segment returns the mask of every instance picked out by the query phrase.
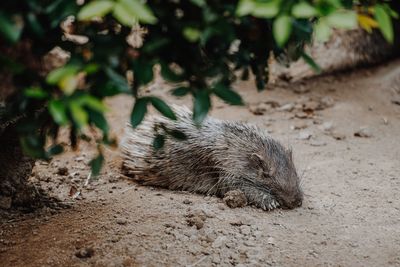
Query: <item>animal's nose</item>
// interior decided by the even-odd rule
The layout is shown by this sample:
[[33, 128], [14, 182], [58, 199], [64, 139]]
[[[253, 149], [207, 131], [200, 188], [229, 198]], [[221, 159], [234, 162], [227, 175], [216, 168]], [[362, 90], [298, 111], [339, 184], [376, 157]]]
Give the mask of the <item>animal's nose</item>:
[[289, 203], [286, 206], [287, 209], [293, 209], [297, 207], [300, 207], [302, 205], [302, 201], [300, 198], [299, 200], [295, 200]]
[[302, 206], [302, 200], [300, 199], [298, 200], [293, 204], [295, 205], [293, 206], [298, 207]]

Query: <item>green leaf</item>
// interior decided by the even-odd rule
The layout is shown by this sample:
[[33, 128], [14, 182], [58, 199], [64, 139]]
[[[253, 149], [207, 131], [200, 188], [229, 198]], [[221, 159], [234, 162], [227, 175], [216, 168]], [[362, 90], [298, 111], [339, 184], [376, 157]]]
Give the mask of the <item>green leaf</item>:
[[397, 12], [391, 8], [390, 7], [388, 4], [384, 4], [384, 6], [387, 12], [391, 17], [395, 19], [399, 19], [399, 14], [397, 10]]
[[172, 95], [179, 97], [184, 96], [190, 92], [190, 88], [181, 86], [181, 87], [174, 88], [172, 91]]
[[44, 99], [48, 97], [49, 95], [48, 93], [41, 88], [39, 87], [30, 87], [26, 89], [25, 88], [24, 95], [27, 97], [37, 99]]
[[95, 111], [97, 111], [101, 113], [105, 112], [108, 110], [105, 104], [100, 100], [90, 95], [84, 95], [77, 100], [80, 104], [86, 106]]
[[136, 23], [137, 23], [137, 19], [136, 18], [133, 14], [129, 12], [129, 10], [125, 8], [124, 4], [118, 2], [114, 7], [113, 11], [113, 15], [121, 24], [126, 26], [131, 27]]
[[214, 93], [220, 98], [226, 102], [232, 105], [243, 105], [243, 101], [240, 95], [236, 92], [232, 90], [224, 85], [220, 83], [214, 87]]
[[305, 52], [301, 52], [301, 56], [306, 63], [313, 68], [314, 71], [318, 74], [320, 74], [322, 71], [321, 67], [314, 61], [312, 57], [311, 57], [307, 54]]
[[154, 76], [153, 71], [153, 64], [144, 62], [142, 61], [134, 61], [133, 64], [134, 78], [139, 85], [143, 85], [147, 84], [152, 81]]
[[201, 33], [198, 29], [191, 27], [185, 27], [183, 31], [183, 34], [186, 39], [190, 42], [196, 42], [200, 39]]
[[154, 139], [153, 142], [153, 147], [157, 150], [161, 149], [164, 146], [165, 142], [165, 136], [160, 134], [157, 134]]
[[326, 22], [327, 22], [329, 26], [338, 28], [347, 29], [353, 29], [357, 28], [358, 23], [357, 20], [357, 16], [356, 12], [352, 11], [344, 10], [340, 10], [331, 14], [326, 17]]
[[148, 99], [146, 98], [137, 98], [133, 109], [131, 115], [130, 121], [133, 128], [137, 127], [142, 121], [147, 111], [147, 107]]
[[150, 100], [152, 104], [160, 113], [169, 118], [173, 120], [175, 120], [177, 119], [172, 109], [162, 100], [156, 97], [150, 97]]
[[273, 24], [273, 34], [278, 46], [283, 47], [287, 42], [288, 41], [292, 31], [292, 24], [291, 17], [290, 17], [286, 15], [281, 15], [283, 16], [280, 16], [276, 19], [275, 20]]
[[325, 42], [329, 40], [332, 30], [331, 28], [323, 18], [318, 21], [314, 28], [316, 40], [320, 42]]
[[183, 81], [184, 77], [185, 76], [175, 73], [167, 64], [163, 63], [161, 65], [161, 74], [164, 79], [171, 82], [179, 82]]
[[104, 159], [104, 157], [100, 152], [99, 155], [95, 158], [91, 160], [89, 164], [91, 167], [92, 175], [95, 176], [99, 175], [100, 172], [103, 165]]
[[94, 63], [89, 63], [91, 64], [87, 64], [84, 68], [83, 71], [87, 73], [85, 74], [91, 74], [96, 73], [99, 69], [99, 65]]
[[313, 17], [317, 15], [317, 11], [313, 6], [306, 2], [300, 2], [293, 7], [292, 11], [292, 15], [296, 18], [309, 18]]
[[7, 16], [2, 12], [0, 12], [0, 33], [5, 39], [6, 40], [11, 43], [16, 43], [19, 39], [21, 35], [22, 31], [22, 25], [23, 24], [19, 25], [13, 21]]
[[121, 4], [124, 9], [134, 18], [135, 18], [141, 22], [150, 24], [154, 24], [157, 22], [157, 18], [153, 15], [152, 11], [149, 9], [147, 5], [141, 3], [141, 1], [137, 0], [119, 0], [118, 3]]
[[279, 12], [279, 2], [281, 1], [273, 0], [275, 1], [265, 2], [255, 2], [253, 11], [250, 13], [254, 16], [260, 18], [272, 18], [276, 16]]
[[375, 7], [375, 18], [379, 25], [380, 30], [385, 39], [390, 43], [393, 43], [394, 39], [394, 34], [392, 21], [389, 14], [388, 14], [386, 9], [381, 5], [377, 4]]
[[115, 2], [107, 0], [98, 0], [96, 1], [92, 1], [87, 4], [85, 4], [79, 12], [77, 16], [78, 20], [89, 20], [95, 17], [102, 17], [104, 16], [111, 11], [114, 6]]
[[237, 7], [236, 11], [236, 15], [241, 16], [243, 16], [251, 14], [254, 9], [255, 3], [253, 0], [240, 0]]
[[210, 99], [208, 92], [205, 90], [201, 90], [194, 95], [194, 107], [193, 118], [196, 124], [201, 124], [201, 123], [205, 118], [206, 117], [211, 106]]
[[107, 67], [106, 69], [105, 67], [105, 72], [108, 77], [111, 81], [111, 82], [118, 90], [119, 91], [115, 93], [128, 93], [130, 92], [130, 88], [126, 79], [122, 76], [116, 72], [111, 68]]
[[77, 76], [73, 74], [70, 74], [65, 76], [59, 81], [58, 85], [61, 90], [67, 95], [71, 95], [75, 90], [77, 87], [79, 83], [79, 80]]
[[340, 9], [342, 6], [343, 8], [342, 1], [340, 0], [324, 0], [328, 3], [333, 7], [336, 9]]
[[200, 7], [203, 7], [207, 5], [206, 1], [204, 0], [191, 0], [189, 1], [196, 5]]
[[69, 107], [71, 114], [72, 117], [74, 121], [78, 128], [82, 128], [87, 125], [88, 121], [88, 115], [86, 111], [80, 105], [75, 102], [70, 102]]
[[143, 52], [147, 54], [152, 54], [156, 53], [160, 50], [164, 48], [164, 47], [172, 42], [173, 41], [165, 37], [158, 37], [157, 39], [147, 40], [146, 40], [145, 44], [142, 49]]
[[62, 79], [68, 76], [74, 75], [78, 72], [79, 68], [78, 66], [72, 65], [66, 65], [64, 66], [59, 68], [52, 71], [47, 75], [46, 80], [48, 84], [55, 85], [59, 83]]
[[89, 115], [90, 121], [94, 123], [95, 124], [97, 128], [101, 129], [103, 132], [103, 133], [107, 134], [109, 130], [109, 127], [107, 122], [103, 114], [102, 113], [90, 110], [88, 113]]
[[66, 108], [64, 104], [65, 103], [60, 100], [51, 100], [48, 105], [48, 109], [53, 119], [56, 123], [60, 125], [64, 125], [67, 124], [68, 120], [68, 118], [66, 112]]
[[29, 24], [28, 26], [32, 29], [32, 30], [38, 37], [43, 38], [44, 34], [45, 34], [44, 30], [37, 17], [36, 14], [32, 13], [28, 13], [26, 17]]

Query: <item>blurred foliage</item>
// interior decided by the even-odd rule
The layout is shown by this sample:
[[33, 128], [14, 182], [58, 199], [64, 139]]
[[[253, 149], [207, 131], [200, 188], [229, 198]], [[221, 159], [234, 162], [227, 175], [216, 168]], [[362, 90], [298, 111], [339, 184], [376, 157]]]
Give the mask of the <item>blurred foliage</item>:
[[[386, 40], [392, 42], [394, 37], [392, 19], [398, 19], [397, 11], [391, 8], [391, 1], [355, 0], [227, 0], [223, 1], [211, 0], [111, 0], [76, 1], [68, 0], [17, 0], [1, 2], [0, 15], [0, 72], [11, 72], [13, 85], [17, 90], [2, 112], [2, 120], [7, 120], [18, 114], [26, 114], [18, 125], [22, 145], [26, 153], [34, 157], [48, 158], [63, 151], [63, 145], [58, 140], [60, 126], [69, 129], [71, 146], [75, 148], [80, 140], [89, 140], [88, 131], [97, 140], [100, 154], [91, 163], [94, 172], [98, 173], [103, 160], [102, 146], [116, 144], [109, 135], [109, 128], [105, 115], [107, 108], [101, 101], [106, 97], [122, 94], [129, 94], [136, 98], [131, 117], [131, 123], [135, 128], [142, 121], [149, 105], [153, 106], [162, 114], [171, 119], [176, 119], [172, 110], [163, 100], [153, 96], [142, 96], [141, 90], [154, 79], [154, 66], [160, 65], [162, 77], [176, 86], [170, 93], [178, 97], [189, 95], [193, 97], [194, 121], [199, 124], [205, 117], [212, 104], [210, 97], [214, 95], [233, 105], [243, 105], [242, 97], [230, 87], [236, 79], [248, 79], [250, 71], [255, 77], [257, 89], [262, 90], [268, 81], [268, 58], [272, 52], [278, 59], [281, 54], [293, 60], [301, 57], [318, 71], [319, 67], [303, 50], [304, 44], [310, 42], [314, 33], [316, 40], [327, 41], [333, 28], [355, 29], [358, 25], [369, 32], [378, 27]], [[43, 57], [56, 46], [70, 54], [65, 64], [50, 71], [42, 69]], [[158, 135], [153, 144], [157, 149], [164, 144], [164, 135]], [[17, 50], [24, 46], [22, 55], [11, 56], [13, 49]], [[133, 73], [133, 79], [127, 79], [129, 73]]]

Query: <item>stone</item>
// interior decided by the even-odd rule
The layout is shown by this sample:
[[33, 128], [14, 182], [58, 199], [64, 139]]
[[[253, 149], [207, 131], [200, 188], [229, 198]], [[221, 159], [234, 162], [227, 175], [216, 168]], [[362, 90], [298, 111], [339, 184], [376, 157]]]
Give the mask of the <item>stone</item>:
[[354, 133], [354, 136], [359, 137], [368, 138], [372, 137], [372, 134], [369, 128], [365, 127], [361, 127], [359, 130]]
[[308, 140], [310, 139], [312, 135], [311, 133], [306, 131], [301, 131], [303, 132], [300, 132], [296, 138], [296, 139], [301, 140]]

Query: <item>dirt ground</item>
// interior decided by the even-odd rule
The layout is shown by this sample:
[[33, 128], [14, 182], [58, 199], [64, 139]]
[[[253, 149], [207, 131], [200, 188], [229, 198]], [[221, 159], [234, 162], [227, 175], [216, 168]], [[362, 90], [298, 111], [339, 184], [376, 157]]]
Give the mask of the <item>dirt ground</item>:
[[[214, 102], [213, 116], [224, 119], [245, 121], [261, 125], [284, 144], [293, 147], [295, 163], [301, 175], [305, 199], [302, 207], [294, 210], [277, 210], [267, 212], [251, 207], [231, 209], [218, 198], [139, 186], [120, 174], [120, 161], [117, 150], [107, 150], [107, 165], [102, 174], [85, 186], [89, 172], [88, 162], [95, 152], [92, 147], [82, 144], [79, 152], [68, 152], [50, 162], [37, 162], [31, 180], [72, 207], [65, 209], [47, 208], [32, 214], [0, 213], [0, 266], [264, 266], [400, 266], [400, 82], [400, 60], [374, 68], [326, 76], [292, 84], [277, 83], [269, 86], [269, 90], [257, 93], [253, 81], [237, 83], [236, 87], [246, 100], [247, 107], [231, 107], [220, 102]], [[111, 107], [110, 120], [117, 137], [121, 137], [132, 103], [130, 97], [120, 96], [108, 101]], [[188, 219], [192, 216], [204, 218], [204, 225], [188, 226]], [[169, 102], [190, 103], [190, 99], [175, 100], [169, 96]], [[159, 93], [160, 82], [150, 88], [153, 93]]]

